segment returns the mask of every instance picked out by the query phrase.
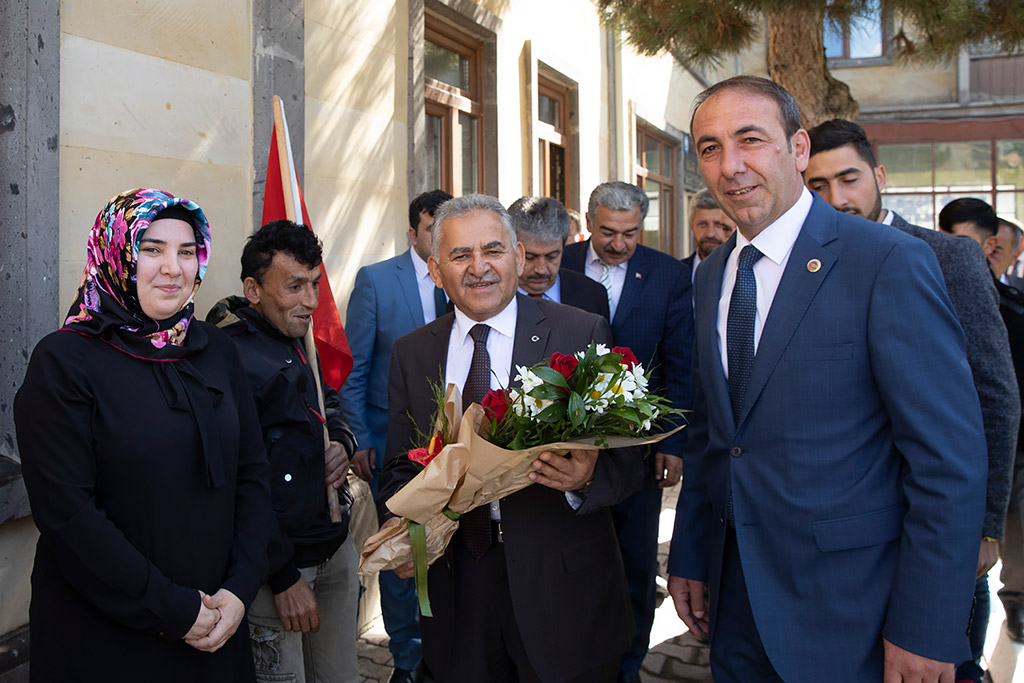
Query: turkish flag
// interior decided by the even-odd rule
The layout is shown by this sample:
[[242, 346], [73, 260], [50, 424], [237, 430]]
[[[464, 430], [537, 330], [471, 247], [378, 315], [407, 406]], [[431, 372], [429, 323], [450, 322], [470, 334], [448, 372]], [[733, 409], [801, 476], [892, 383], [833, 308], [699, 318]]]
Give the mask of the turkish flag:
[[[353, 358], [332, 291], [324, 264], [320, 263], [322, 276], [319, 282], [320, 295], [317, 309], [313, 313], [313, 331], [324, 380], [335, 389], [339, 389], [353, 368]], [[272, 135], [265, 187], [261, 226], [276, 220], [287, 220], [281, 161], [278, 151], [276, 128]], [[298, 187], [301, 209], [301, 223], [313, 231], [300, 186]], [[294, 178], [289, 162], [288, 174]]]

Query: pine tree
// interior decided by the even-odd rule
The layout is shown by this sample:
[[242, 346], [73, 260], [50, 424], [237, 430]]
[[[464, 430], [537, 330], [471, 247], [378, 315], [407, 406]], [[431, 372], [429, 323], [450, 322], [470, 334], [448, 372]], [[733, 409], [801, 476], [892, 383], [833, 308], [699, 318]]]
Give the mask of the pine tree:
[[[762, 27], [767, 25], [767, 75], [788, 89], [799, 102], [806, 127], [831, 118], [854, 118], [860, 110], [848, 87], [830, 74], [824, 52], [824, 22], [841, 29], [858, 17], [867, 16], [876, 4], [869, 0], [596, 0], [605, 25], [623, 31], [628, 42], [643, 54], [653, 55], [667, 50], [681, 65], [717, 64], [723, 57], [741, 52], [760, 37]], [[897, 60], [927, 62], [954, 58], [965, 44], [987, 42], [1009, 52], [1024, 47], [1024, 3], [1019, 0], [880, 0], [883, 16], [891, 17], [897, 29], [892, 39], [891, 53]]]

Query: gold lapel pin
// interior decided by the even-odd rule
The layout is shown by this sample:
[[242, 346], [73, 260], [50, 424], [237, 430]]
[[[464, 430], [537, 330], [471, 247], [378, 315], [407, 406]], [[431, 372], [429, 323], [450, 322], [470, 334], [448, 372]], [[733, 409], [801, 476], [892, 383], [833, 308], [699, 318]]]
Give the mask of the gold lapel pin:
[[821, 267], [821, 262], [817, 259], [812, 259], [807, 262], [807, 270], [812, 273], [815, 273], [819, 271]]

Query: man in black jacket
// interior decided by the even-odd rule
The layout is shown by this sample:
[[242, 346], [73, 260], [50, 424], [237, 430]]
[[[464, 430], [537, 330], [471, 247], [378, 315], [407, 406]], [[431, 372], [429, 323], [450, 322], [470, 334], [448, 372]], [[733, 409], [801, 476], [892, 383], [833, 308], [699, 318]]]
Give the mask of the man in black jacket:
[[[231, 314], [219, 323], [238, 345], [254, 394], [268, 454], [275, 521], [269, 546], [270, 575], [249, 611], [250, 634], [258, 674], [282, 680], [345, 683], [359, 680], [355, 646], [358, 585], [355, 569], [358, 554], [348, 534], [348, 515], [351, 498], [344, 479], [356, 442], [341, 415], [336, 391], [321, 381], [324, 401], [322, 414], [315, 375], [302, 343], [317, 304], [322, 253], [319, 241], [309, 229], [286, 220], [266, 224], [249, 239], [242, 253], [242, 276], [245, 300], [233, 296], [226, 304]], [[342, 499], [343, 521], [336, 525], [329, 519], [326, 485], [337, 487]], [[324, 448], [323, 425], [327, 425], [330, 447]]]

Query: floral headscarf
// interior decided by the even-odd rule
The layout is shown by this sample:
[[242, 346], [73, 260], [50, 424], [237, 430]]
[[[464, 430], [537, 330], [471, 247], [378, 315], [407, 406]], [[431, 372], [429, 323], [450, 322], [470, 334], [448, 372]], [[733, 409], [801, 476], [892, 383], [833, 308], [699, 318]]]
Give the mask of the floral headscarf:
[[[193, 298], [205, 274], [210, 255], [211, 239], [210, 228], [204, 213], [196, 203], [156, 189], [134, 189], [120, 194], [113, 198], [97, 216], [88, 240], [86, 264], [76, 299], [69, 310], [64, 326], [87, 335], [100, 337], [132, 355], [154, 360], [170, 360], [188, 355], [183, 348], [193, 316], [194, 304]], [[190, 213], [197, 243], [198, 270], [191, 295], [183, 308], [168, 320], [154, 321], [143, 313], [137, 291], [137, 263], [140, 240], [154, 217], [163, 210], [177, 204]]]

